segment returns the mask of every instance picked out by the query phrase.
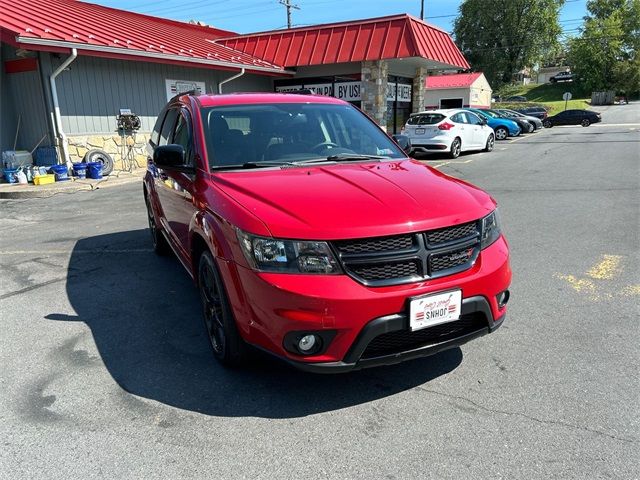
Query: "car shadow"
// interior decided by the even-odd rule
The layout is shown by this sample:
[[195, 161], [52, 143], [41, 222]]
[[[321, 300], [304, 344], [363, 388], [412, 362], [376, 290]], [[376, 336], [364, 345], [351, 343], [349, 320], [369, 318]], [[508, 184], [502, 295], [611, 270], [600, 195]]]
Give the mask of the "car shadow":
[[176, 258], [171, 257], [159, 258], [149, 249], [148, 233], [146, 229], [97, 236], [80, 240], [76, 243], [70, 259], [66, 288], [70, 302], [77, 316], [52, 313], [45, 318], [56, 321], [83, 321], [90, 327], [101, 358], [113, 379], [127, 392], [182, 409], [218, 416], [255, 416], [269, 418], [299, 417], [343, 408], [368, 402], [416, 387], [454, 370], [462, 362], [462, 353], [459, 347], [434, 356], [397, 365], [337, 375], [316, 375], [297, 371], [280, 361], [261, 353], [249, 367], [234, 370], [221, 367], [213, 358], [202, 321], [197, 290]]

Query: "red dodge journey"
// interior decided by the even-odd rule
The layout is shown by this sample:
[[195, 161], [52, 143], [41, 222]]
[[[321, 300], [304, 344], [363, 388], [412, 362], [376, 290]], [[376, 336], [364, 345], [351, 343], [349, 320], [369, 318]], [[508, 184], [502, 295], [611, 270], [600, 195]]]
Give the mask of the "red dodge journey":
[[225, 365], [237, 365], [246, 360], [249, 344], [277, 356], [302, 369], [317, 372], [338, 372], [393, 363], [437, 353], [496, 330], [505, 319], [511, 276], [508, 245], [502, 233], [496, 202], [485, 192], [461, 180], [448, 176], [406, 156], [406, 138], [399, 137], [397, 144], [360, 110], [341, 100], [315, 95], [261, 93], [200, 96], [186, 94], [172, 99], [159, 116], [148, 145], [149, 161], [143, 189], [154, 248], [159, 255], [173, 251], [199, 288], [206, 329], [216, 358]]

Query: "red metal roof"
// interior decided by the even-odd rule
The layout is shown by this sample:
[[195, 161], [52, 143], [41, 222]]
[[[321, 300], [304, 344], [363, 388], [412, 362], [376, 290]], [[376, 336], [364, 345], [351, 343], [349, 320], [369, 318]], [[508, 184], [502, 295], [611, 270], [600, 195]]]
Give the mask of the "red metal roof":
[[384, 59], [420, 57], [436, 61], [446, 65], [464, 69], [470, 68], [468, 63], [451, 38], [446, 32], [423, 22], [407, 14], [364, 20], [242, 35], [218, 40], [216, 42], [276, 64], [289, 67]]
[[229, 37], [233, 32], [154, 17], [73, 0], [0, 0], [0, 24], [3, 40], [26, 49], [66, 51], [71, 48], [77, 48], [79, 54], [124, 58], [139, 58], [151, 61], [174, 63], [186, 62], [193, 65], [239, 69], [245, 66], [248, 70], [275, 73], [285, 73], [283, 68], [244, 52], [237, 51], [213, 41], [221, 37]]
[[475, 73], [470, 73], [446, 75], [430, 76], [427, 77], [425, 83], [427, 89], [438, 89], [455, 88], [470, 87], [482, 74], [480, 71]]

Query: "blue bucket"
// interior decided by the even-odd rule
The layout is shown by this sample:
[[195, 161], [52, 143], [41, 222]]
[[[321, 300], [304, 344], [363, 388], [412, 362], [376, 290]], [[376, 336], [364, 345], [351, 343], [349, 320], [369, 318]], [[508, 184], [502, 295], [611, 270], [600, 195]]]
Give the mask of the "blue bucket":
[[74, 163], [73, 166], [73, 175], [80, 179], [85, 179], [87, 174], [87, 164], [85, 163]]
[[17, 176], [18, 169], [4, 169], [4, 171], [3, 171], [6, 182], [11, 183], [18, 183]]
[[87, 166], [87, 177], [91, 179], [102, 179], [103, 177], [102, 173], [103, 165], [101, 162], [90, 162], [86, 164]]
[[68, 171], [68, 169], [66, 165], [52, 165], [50, 169], [52, 174], [53, 173], [54, 173], [56, 177], [56, 181], [64, 181], [69, 180]]

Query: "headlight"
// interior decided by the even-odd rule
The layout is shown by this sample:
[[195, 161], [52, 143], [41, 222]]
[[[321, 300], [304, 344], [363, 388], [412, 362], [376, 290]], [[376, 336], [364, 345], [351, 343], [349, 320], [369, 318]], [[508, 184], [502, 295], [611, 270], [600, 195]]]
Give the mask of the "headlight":
[[336, 274], [341, 272], [337, 261], [326, 242], [316, 241], [283, 240], [275, 238], [256, 236], [237, 229], [238, 240], [244, 255], [251, 267], [259, 271], [289, 273], [322, 274]]
[[501, 225], [499, 213], [497, 209], [482, 219], [481, 250], [489, 246], [493, 243], [500, 237], [501, 233]]

